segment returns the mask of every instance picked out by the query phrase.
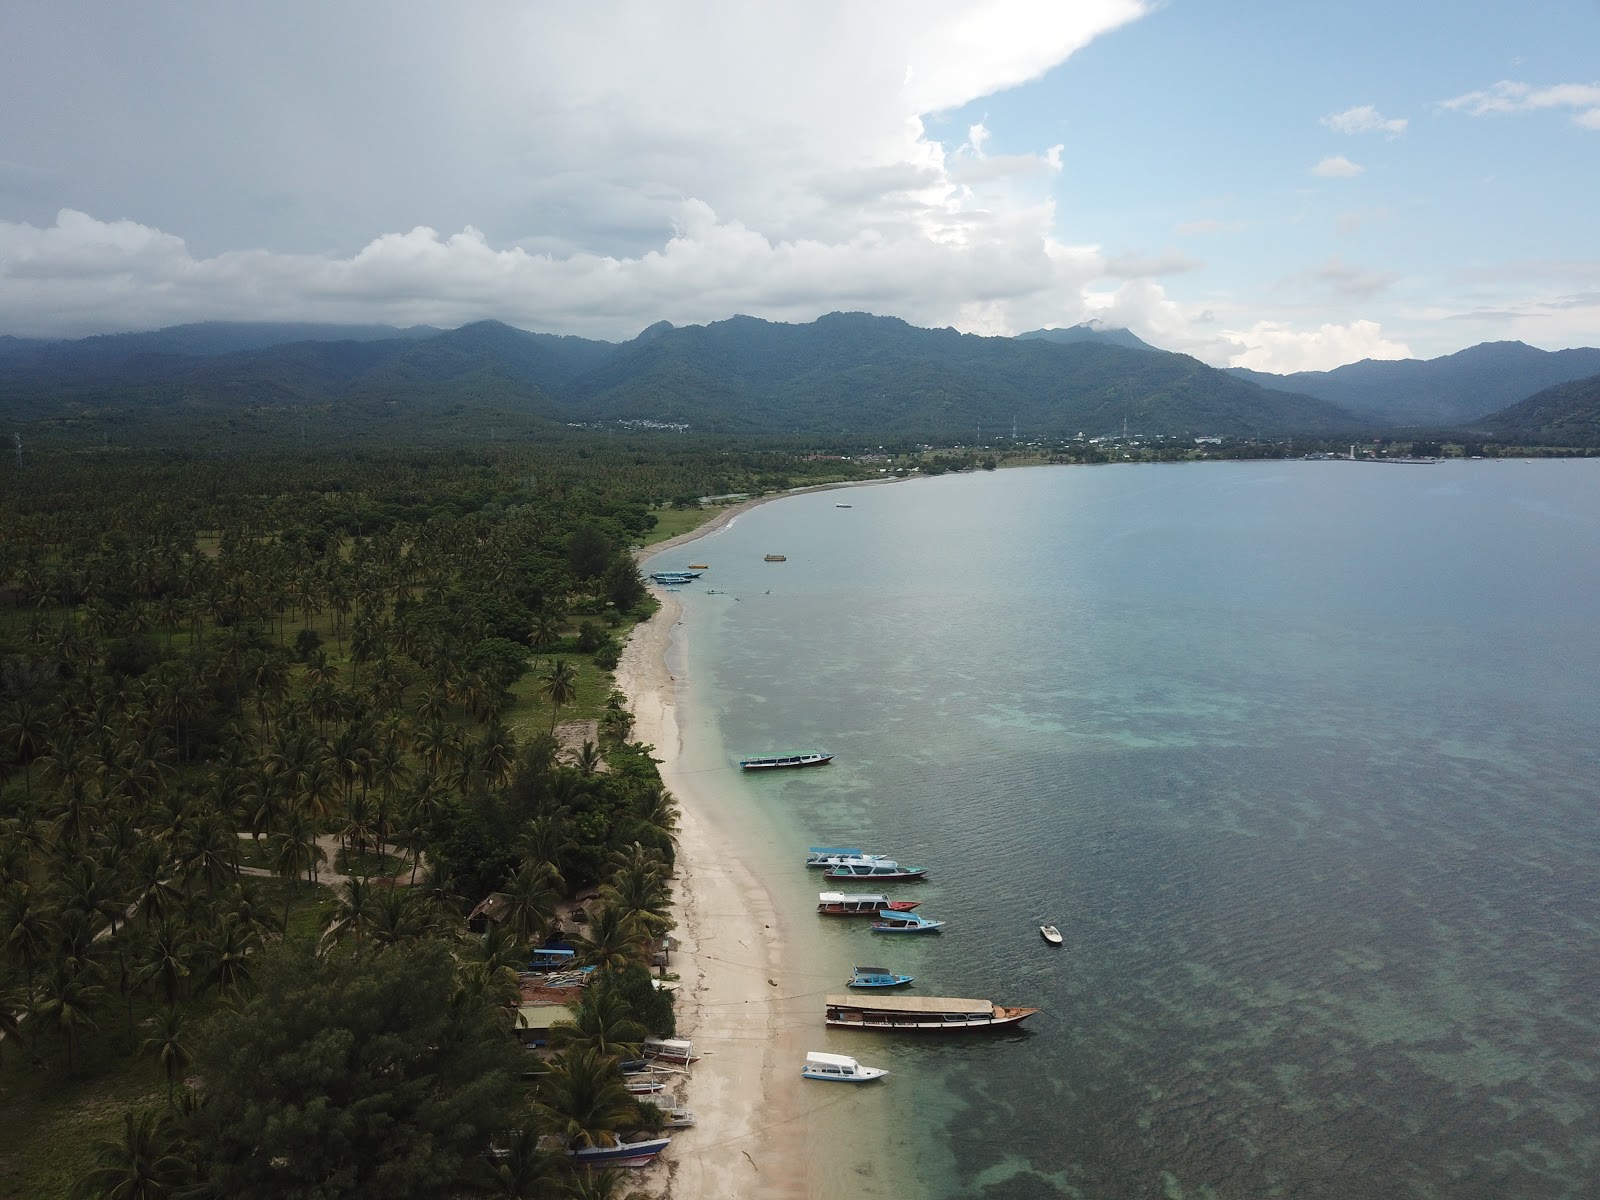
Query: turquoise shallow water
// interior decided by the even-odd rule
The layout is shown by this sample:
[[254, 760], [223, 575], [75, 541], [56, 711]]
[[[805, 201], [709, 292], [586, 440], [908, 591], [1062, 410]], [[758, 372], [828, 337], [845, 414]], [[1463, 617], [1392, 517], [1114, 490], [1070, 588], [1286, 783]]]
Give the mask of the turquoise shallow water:
[[[763, 506], [652, 567], [713, 564], [699, 586], [683, 589], [692, 705], [725, 755], [822, 747], [839, 754], [832, 767], [745, 779], [727, 762], [728, 789], [766, 836], [793, 836], [795, 866], [772, 879], [827, 992], [853, 961], [882, 961], [918, 976], [917, 990], [1042, 1006], [1025, 1035], [908, 1044], [821, 1032], [820, 999], [794, 1001], [794, 1020], [816, 1019], [818, 1042], [896, 1072], [851, 1112], [909, 1196], [1581, 1197], [1600, 1173], [1600, 810], [1596, 794], [1600, 721], [1600, 462], [1480, 462], [1408, 467], [1332, 462], [1033, 469], [810, 494]], [[821, 880], [797, 866], [806, 843], [861, 844], [933, 868], [920, 911], [951, 922], [940, 937], [885, 943], [860, 923], [808, 917]], [[862, 1180], [821, 1170], [814, 1194], [854, 1195]], [[1062, 926], [1068, 945], [1052, 952], [1036, 933], [1042, 919]]]

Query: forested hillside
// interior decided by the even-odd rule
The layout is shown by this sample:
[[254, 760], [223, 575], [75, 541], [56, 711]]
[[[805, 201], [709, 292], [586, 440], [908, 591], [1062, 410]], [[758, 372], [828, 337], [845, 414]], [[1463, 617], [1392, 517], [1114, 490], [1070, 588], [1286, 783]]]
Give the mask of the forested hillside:
[[[29, 454], [0, 475], [0, 1196], [28, 1197], [365, 1195], [561, 1197], [577, 1185], [563, 1150], [660, 1128], [662, 1113], [624, 1090], [618, 1065], [648, 1033], [673, 1033], [672, 999], [651, 986], [647, 965], [669, 923], [675, 808], [610, 681], [621, 637], [651, 607], [628, 547], [649, 537], [665, 498], [859, 474], [850, 464], [713, 446], [619, 446], [598, 438], [587, 448], [200, 457], [136, 452]], [[576, 1019], [552, 1032], [556, 1055], [534, 1059], [512, 1036], [530, 949], [558, 938], [596, 971], [572, 999]], [[498, 895], [487, 930], [468, 930], [468, 914]], [[560, 750], [572, 717], [592, 723]], [[581, 892], [589, 919], [570, 919]]]
[[722, 434], [950, 440], [1013, 424], [1030, 438], [1138, 432], [1243, 436], [1344, 433], [1359, 423], [1323, 401], [1258, 388], [1187, 357], [1127, 346], [1108, 333], [1059, 343], [1054, 337], [992, 338], [917, 328], [896, 319], [834, 313], [804, 326], [743, 318], [678, 329], [660, 323], [623, 345], [530, 333], [489, 321], [430, 336], [298, 341], [221, 352], [222, 336], [211, 330], [204, 354], [177, 351], [197, 338], [144, 335], [18, 349], [0, 356], [4, 414], [36, 439], [146, 445], [194, 444], [197, 438], [239, 442], [422, 440], [445, 443], [462, 434], [543, 435], [555, 424], [663, 423]]

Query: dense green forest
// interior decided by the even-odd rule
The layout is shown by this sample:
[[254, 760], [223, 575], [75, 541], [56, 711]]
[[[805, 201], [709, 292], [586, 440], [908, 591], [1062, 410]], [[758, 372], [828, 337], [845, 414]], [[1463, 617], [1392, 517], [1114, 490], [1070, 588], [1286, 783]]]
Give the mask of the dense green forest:
[[[648, 1033], [672, 1033], [672, 1004], [649, 984], [646, 959], [668, 926], [675, 809], [610, 680], [622, 636], [653, 608], [629, 549], [652, 538], [659, 514], [697, 508], [700, 494], [761, 491], [862, 474], [853, 463], [662, 436], [629, 441], [601, 436], [545, 447], [226, 455], [84, 450], [27, 453], [0, 471], [0, 1195], [34, 1196], [614, 1196], [610, 1174], [573, 1175], [557, 1145], [581, 1146], [660, 1126], [661, 1114], [623, 1090], [617, 1064]], [[557, 932], [597, 971], [553, 1059], [535, 1059], [513, 1039], [520, 964]], [[491, 893], [501, 895], [498, 923], [469, 934], [466, 916]], [[586, 896], [588, 923], [561, 925], [560, 905]]]

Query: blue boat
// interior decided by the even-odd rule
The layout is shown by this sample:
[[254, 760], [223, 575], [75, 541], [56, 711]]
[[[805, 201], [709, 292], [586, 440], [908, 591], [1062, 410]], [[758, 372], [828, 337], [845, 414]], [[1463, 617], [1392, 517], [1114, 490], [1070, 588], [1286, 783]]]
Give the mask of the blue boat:
[[914, 976], [896, 974], [883, 967], [875, 966], [854, 966], [852, 978], [848, 981], [847, 986], [858, 988], [886, 988], [902, 986], [913, 982]]
[[613, 1146], [593, 1146], [568, 1150], [567, 1154], [579, 1167], [632, 1167], [648, 1165], [670, 1144], [670, 1138], [657, 1138], [631, 1143], [619, 1141]]
[[857, 848], [841, 847], [809, 847], [805, 865], [809, 868], [821, 868], [830, 865], [833, 859], [850, 859], [864, 857], [863, 851]]
[[878, 917], [871, 926], [871, 930], [876, 933], [936, 933], [945, 925], [944, 921], [929, 919], [910, 912], [898, 912], [885, 909], [879, 912]]

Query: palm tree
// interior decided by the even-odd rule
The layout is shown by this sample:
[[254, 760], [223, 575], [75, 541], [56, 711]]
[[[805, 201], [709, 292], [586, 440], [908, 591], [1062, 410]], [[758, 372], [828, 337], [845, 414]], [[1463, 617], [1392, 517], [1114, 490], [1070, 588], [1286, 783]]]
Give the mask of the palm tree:
[[154, 983], [158, 985], [164, 1001], [169, 1008], [175, 1008], [187, 993], [187, 980], [191, 977], [197, 948], [187, 923], [169, 913], [152, 926], [142, 947], [141, 959], [134, 976], [137, 984]]
[[603, 969], [620, 967], [644, 962], [649, 935], [638, 924], [633, 914], [608, 905], [592, 916], [583, 934], [579, 938], [579, 963]]
[[599, 748], [592, 740], [585, 739], [580, 747], [575, 765], [580, 774], [591, 777], [597, 774], [606, 764], [604, 757]]
[[529, 861], [523, 863], [507, 884], [505, 893], [509, 902], [504, 923], [521, 944], [528, 945], [540, 938], [548, 927], [561, 896], [559, 875], [546, 863]]
[[348, 878], [337, 898], [334, 914], [322, 933], [322, 944], [323, 950], [353, 933], [358, 943], [363, 940], [372, 915], [371, 902], [371, 887], [366, 880], [359, 878]]
[[535, 1110], [550, 1131], [561, 1136], [569, 1147], [608, 1146], [616, 1143], [618, 1131], [627, 1128], [635, 1119], [635, 1103], [624, 1086], [615, 1060], [581, 1046], [561, 1055], [540, 1082]]
[[303, 870], [309, 883], [315, 864], [326, 859], [326, 854], [317, 843], [317, 830], [314, 822], [305, 812], [297, 810], [290, 813], [282, 828], [269, 839], [269, 851], [273, 873], [288, 879], [290, 885], [286, 890], [283, 924], [287, 927], [295, 883]]
[[560, 1022], [551, 1028], [551, 1044], [558, 1048], [578, 1047], [611, 1059], [629, 1058], [638, 1054], [641, 1039], [649, 1033], [645, 1026], [634, 1020], [621, 996], [611, 988], [591, 986], [585, 989], [583, 1000], [571, 1022]]
[[34, 1013], [41, 1021], [51, 1024], [63, 1037], [67, 1052], [69, 1073], [75, 1069], [75, 1051], [78, 1038], [84, 1033], [99, 1029], [92, 1014], [105, 998], [105, 988], [95, 981], [93, 968], [76, 967], [63, 961], [46, 983], [43, 997], [34, 1007]]
[[125, 1129], [118, 1141], [102, 1141], [95, 1147], [98, 1166], [80, 1178], [72, 1188], [73, 1200], [172, 1200], [194, 1181], [191, 1165], [181, 1153], [179, 1143], [165, 1115], [148, 1110], [124, 1113]]
[[538, 1150], [539, 1135], [535, 1129], [520, 1128], [498, 1139], [480, 1174], [482, 1191], [501, 1200], [539, 1200], [559, 1194], [557, 1181], [566, 1162], [565, 1155]]
[[569, 660], [563, 659], [554, 662], [544, 676], [541, 690], [552, 706], [551, 731], [555, 728], [560, 709], [575, 700], [577, 689], [577, 678], [576, 671]]
[[140, 1054], [153, 1054], [158, 1067], [166, 1078], [167, 1088], [167, 1105], [171, 1108], [176, 1081], [183, 1077], [192, 1059], [191, 1051], [184, 1034], [184, 1014], [178, 1008], [168, 1008], [159, 1016], [156, 1034], [142, 1041]]
[[590, 1170], [574, 1174], [566, 1184], [573, 1200], [648, 1200], [648, 1194], [640, 1190], [626, 1190], [630, 1181], [624, 1172], [616, 1168], [609, 1167], [599, 1170]]
[[396, 887], [382, 887], [375, 892], [370, 903], [369, 934], [374, 946], [389, 946], [418, 939], [433, 930], [433, 923], [420, 898], [408, 889]]
[[22, 965], [26, 979], [26, 998], [30, 1003], [34, 993], [35, 970], [54, 944], [56, 914], [41, 904], [30, 889], [18, 885], [9, 891], [0, 912], [0, 930], [3, 934], [7, 953]]

